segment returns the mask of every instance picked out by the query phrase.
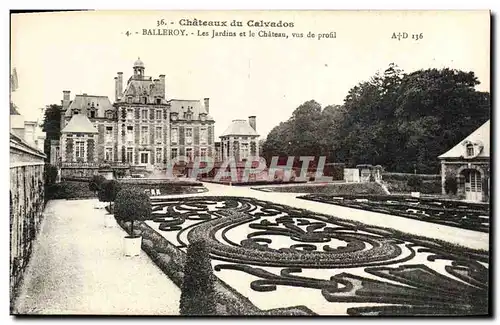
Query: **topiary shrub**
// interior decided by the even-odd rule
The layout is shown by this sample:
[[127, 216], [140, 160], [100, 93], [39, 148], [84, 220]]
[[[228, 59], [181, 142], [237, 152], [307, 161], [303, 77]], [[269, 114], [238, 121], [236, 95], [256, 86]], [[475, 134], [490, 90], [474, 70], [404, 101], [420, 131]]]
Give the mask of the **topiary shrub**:
[[446, 194], [456, 195], [458, 188], [458, 184], [456, 178], [451, 176], [447, 176], [449, 177], [446, 177], [444, 186]]
[[118, 182], [114, 180], [109, 180], [111, 181], [106, 181], [102, 183], [101, 187], [99, 190], [98, 195], [99, 201], [106, 202], [110, 203], [109, 204], [110, 211], [111, 213], [111, 202], [114, 202], [117, 196], [121, 189], [121, 184]]
[[180, 303], [180, 314], [188, 316], [193, 315], [216, 315], [216, 301], [214, 284], [215, 280], [209, 256], [209, 251], [206, 243], [202, 240], [198, 240], [189, 244], [187, 251], [187, 256], [186, 263], [184, 267], [184, 277], [181, 294]]
[[114, 212], [117, 219], [124, 221], [130, 221], [131, 223], [130, 235], [134, 236], [133, 230], [134, 220], [143, 220], [150, 219], [151, 217], [152, 210], [150, 198], [145, 192], [134, 188], [126, 188], [120, 191], [119, 191], [116, 197], [115, 206]]
[[106, 182], [106, 178], [104, 176], [100, 175], [94, 175], [91, 179], [89, 183], [89, 190], [97, 194], [101, 188], [104, 182]]
[[420, 191], [421, 188], [423, 183], [422, 179], [416, 175], [412, 175], [408, 178], [407, 185], [414, 191]]

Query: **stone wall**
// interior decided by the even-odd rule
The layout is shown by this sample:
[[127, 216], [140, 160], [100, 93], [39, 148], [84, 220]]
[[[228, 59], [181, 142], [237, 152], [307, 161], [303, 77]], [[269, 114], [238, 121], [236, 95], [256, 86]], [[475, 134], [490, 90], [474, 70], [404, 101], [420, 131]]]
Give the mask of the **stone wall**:
[[10, 287], [11, 309], [19, 287], [32, 252], [33, 243], [38, 233], [42, 219], [42, 214], [44, 207], [44, 181], [45, 155], [22, 142], [11, 138], [10, 151]]

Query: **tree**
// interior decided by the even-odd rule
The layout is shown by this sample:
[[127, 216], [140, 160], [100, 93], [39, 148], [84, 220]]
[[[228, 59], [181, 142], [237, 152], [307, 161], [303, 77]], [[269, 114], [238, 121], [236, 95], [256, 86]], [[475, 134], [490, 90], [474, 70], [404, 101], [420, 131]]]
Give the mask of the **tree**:
[[46, 106], [44, 113], [44, 117], [43, 121], [41, 125], [42, 129], [46, 134], [46, 138], [44, 144], [44, 152], [47, 156], [48, 161], [50, 161], [50, 144], [51, 140], [59, 140], [61, 135], [60, 123], [61, 121], [61, 113], [62, 105], [52, 104]]
[[150, 197], [143, 191], [138, 190], [133, 188], [126, 188], [118, 192], [116, 196], [115, 213], [116, 218], [125, 221], [130, 221], [131, 223], [130, 235], [133, 236], [133, 228], [135, 220], [145, 220], [151, 218], [152, 211]]
[[118, 193], [120, 192], [121, 188], [121, 184], [118, 182], [114, 180], [110, 180], [102, 183], [100, 190], [99, 188], [98, 196], [99, 200], [104, 202], [108, 202], [110, 211], [111, 211], [111, 202], [115, 201]]
[[94, 175], [90, 181], [89, 184], [89, 190], [96, 193], [97, 196], [97, 194], [101, 188], [103, 184], [106, 180], [104, 176], [100, 175]]
[[200, 240], [188, 244], [186, 263], [184, 267], [184, 277], [181, 294], [180, 303], [180, 314], [188, 316], [191, 315], [216, 315], [216, 303], [214, 283], [215, 278], [210, 261], [208, 247], [204, 241]]

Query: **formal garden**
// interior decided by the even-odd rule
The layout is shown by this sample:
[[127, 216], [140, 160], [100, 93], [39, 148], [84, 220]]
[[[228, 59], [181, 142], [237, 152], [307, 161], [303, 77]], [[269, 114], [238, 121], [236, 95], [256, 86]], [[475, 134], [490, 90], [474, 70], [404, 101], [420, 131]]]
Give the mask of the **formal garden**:
[[475, 203], [433, 198], [417, 198], [400, 195], [344, 195], [340, 196], [320, 194], [310, 194], [297, 197], [301, 199], [325, 203], [386, 214], [387, 219], [390, 215], [414, 219], [421, 221], [467, 229], [488, 233], [490, 225], [489, 219], [490, 213], [489, 203]]
[[[181, 314], [258, 315], [476, 315], [487, 312], [489, 252], [460, 247], [435, 239], [423, 238], [392, 229], [376, 227], [257, 199], [241, 197], [200, 196], [187, 198], [151, 198], [136, 189], [107, 188], [114, 194], [115, 203], [107, 207], [130, 238], [142, 238], [142, 248], [165, 274], [182, 290], [180, 306]], [[111, 200], [103, 196], [102, 201]]]

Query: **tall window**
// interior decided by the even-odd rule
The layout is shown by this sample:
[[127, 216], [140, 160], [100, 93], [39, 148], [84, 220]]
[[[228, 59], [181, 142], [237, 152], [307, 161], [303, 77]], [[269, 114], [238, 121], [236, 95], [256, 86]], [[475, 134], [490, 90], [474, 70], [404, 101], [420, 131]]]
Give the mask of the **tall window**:
[[163, 159], [163, 152], [162, 148], [156, 148], [155, 162], [158, 164], [158, 163], [162, 163]]
[[142, 111], [141, 109], [141, 119], [146, 120], [148, 119], [148, 111], [147, 109], [143, 109]]
[[193, 157], [193, 149], [191, 148], [186, 148], [186, 157], [187, 157], [189, 161], [191, 161]]
[[192, 128], [186, 128], [185, 131], [186, 144], [191, 144], [193, 141], [193, 132]]
[[108, 142], [112, 142], [113, 138], [113, 127], [109, 126], [106, 127], [105, 141]]
[[156, 120], [162, 120], [163, 111], [161, 110], [156, 110]]
[[130, 147], [126, 149], [126, 162], [129, 163], [133, 163], [133, 148]]
[[129, 142], [134, 142], [134, 135], [133, 126], [127, 126], [126, 137], [126, 141]]
[[113, 149], [110, 147], [106, 148], [105, 149], [105, 160], [108, 161], [112, 161], [113, 159]]
[[145, 152], [144, 152], [140, 154], [140, 163], [143, 164], [148, 164], [149, 162], [149, 153]]
[[143, 97], [143, 104], [147, 104], [147, 97]]
[[149, 142], [149, 130], [148, 126], [141, 126], [141, 144], [148, 144]]
[[249, 147], [248, 143], [243, 143], [242, 142], [240, 151], [241, 153], [241, 159], [247, 158], [249, 155]]
[[208, 140], [208, 133], [206, 128], [201, 128], [200, 131], [200, 143], [202, 144], [206, 144]]
[[201, 148], [200, 150], [200, 154], [201, 158], [203, 158], [207, 157], [207, 148]]
[[177, 157], [178, 155], [178, 149], [176, 148], [172, 148], [171, 151], [171, 158], [173, 159]]
[[75, 154], [76, 158], [84, 158], [85, 152], [85, 142], [83, 141], [76, 141], [75, 144]]
[[178, 143], [178, 129], [176, 128], [172, 128], [171, 131], [171, 143], [175, 144]]
[[155, 138], [157, 143], [161, 143], [162, 141], [162, 127], [156, 127], [155, 132]]
[[126, 118], [129, 120], [133, 120], [134, 118], [134, 113], [133, 109], [127, 109]]

